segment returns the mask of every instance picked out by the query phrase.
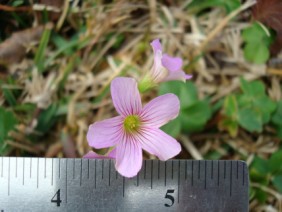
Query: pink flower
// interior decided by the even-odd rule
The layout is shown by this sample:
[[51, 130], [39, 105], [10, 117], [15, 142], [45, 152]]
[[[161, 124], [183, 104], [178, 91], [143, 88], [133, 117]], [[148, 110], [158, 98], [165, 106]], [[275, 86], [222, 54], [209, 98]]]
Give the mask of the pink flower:
[[115, 159], [116, 155], [116, 149], [114, 149], [111, 151], [107, 153], [109, 154], [105, 155], [100, 155], [92, 151], [89, 151], [85, 156], [84, 154], [83, 158], [94, 159]]
[[137, 175], [142, 165], [142, 149], [156, 156], [161, 160], [167, 160], [177, 155], [181, 150], [181, 146], [176, 140], [159, 129], [160, 127], [178, 116], [180, 105], [178, 98], [173, 94], [166, 94], [158, 97], [152, 100], [142, 108], [141, 100], [136, 81], [133, 78], [119, 77], [113, 80], [111, 84], [111, 93], [114, 106], [119, 114], [117, 117], [112, 118], [97, 122], [89, 126], [87, 137], [89, 145], [97, 149], [110, 147], [114, 146], [116, 151], [115, 158], [115, 166], [117, 171], [123, 176], [130, 177]]
[[161, 82], [167, 81], [178, 80], [185, 82], [188, 79], [192, 78], [192, 75], [187, 75], [182, 69], [183, 62], [181, 58], [177, 57], [172, 57], [166, 54], [163, 54], [161, 44], [158, 38], [150, 42], [154, 52], [154, 62], [153, 66], [149, 72], [149, 73], [145, 75], [144, 79], [140, 81], [139, 88], [142, 92], [143, 91], [147, 90], [148, 88], [152, 87]]

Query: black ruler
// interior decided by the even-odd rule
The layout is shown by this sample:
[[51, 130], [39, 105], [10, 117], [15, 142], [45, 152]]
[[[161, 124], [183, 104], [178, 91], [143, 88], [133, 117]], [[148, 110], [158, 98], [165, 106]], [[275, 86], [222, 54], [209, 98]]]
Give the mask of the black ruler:
[[137, 176], [129, 179], [121, 176], [116, 172], [113, 160], [69, 159], [2, 157], [0, 161], [0, 212], [21, 211], [141, 211], [151, 212], [158, 211], [181, 211], [248, 212], [248, 169], [244, 161], [204, 160], [171, 160], [164, 162], [156, 160], [145, 160], [141, 170]]

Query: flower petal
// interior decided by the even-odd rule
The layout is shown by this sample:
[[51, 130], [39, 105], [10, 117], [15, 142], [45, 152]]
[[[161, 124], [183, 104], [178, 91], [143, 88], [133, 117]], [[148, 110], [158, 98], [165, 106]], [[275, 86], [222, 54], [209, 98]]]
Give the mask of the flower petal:
[[123, 116], [126, 116], [134, 114], [138, 114], [142, 107], [140, 94], [139, 93], [136, 80], [132, 78], [122, 77], [117, 77], [112, 81], [111, 86], [111, 93], [114, 106], [119, 114]]
[[181, 70], [179, 71], [170, 71], [168, 75], [169, 76], [167, 76], [162, 80], [163, 82], [168, 81], [172, 81], [177, 80], [185, 82], [187, 79], [191, 79], [192, 77], [192, 75], [189, 75], [185, 74], [185, 72]]
[[162, 46], [159, 39], [156, 39], [154, 40], [150, 43], [154, 51], [154, 52], [161, 51], [162, 53]]
[[167, 160], [179, 154], [181, 150], [181, 145], [172, 137], [162, 131], [162, 130], [154, 128], [143, 127], [139, 135], [138, 140], [140, 142], [143, 149], [151, 154], [155, 155], [161, 160]]
[[114, 148], [113, 150], [108, 153], [108, 155], [100, 155], [94, 152], [95, 151], [89, 151], [85, 156], [84, 154], [83, 158], [92, 159], [115, 159], [116, 151]]
[[87, 134], [87, 140], [90, 146], [95, 148], [97, 149], [109, 147], [116, 145], [119, 140], [120, 140], [123, 133], [123, 117], [119, 116], [116, 117], [97, 122], [93, 123], [95, 124], [90, 125]]
[[131, 136], [133, 135], [125, 135], [123, 140], [117, 145], [116, 150], [117, 151], [116, 156], [116, 164], [115, 166], [118, 172], [122, 175], [126, 177], [133, 177], [137, 175], [137, 174], [140, 170], [142, 166], [142, 149], [139, 143]]
[[168, 71], [163, 67], [162, 62], [162, 47], [160, 42], [159, 39], [156, 39], [152, 41], [151, 44], [152, 47], [154, 52], [154, 62], [153, 66], [150, 71], [150, 77], [154, 83], [158, 83], [162, 81], [164, 77], [165, 78], [168, 74]]
[[182, 59], [178, 57], [172, 57], [166, 54], [165, 53], [162, 57], [161, 62], [162, 60], [162, 65], [170, 71], [172, 71], [172, 72], [181, 70], [183, 63]]
[[144, 125], [146, 126], [150, 126], [158, 128], [163, 125], [167, 123], [178, 116], [180, 108], [180, 103], [178, 97], [175, 95], [170, 93], [158, 97], [152, 100], [147, 104], [144, 107], [140, 115], [141, 120]]

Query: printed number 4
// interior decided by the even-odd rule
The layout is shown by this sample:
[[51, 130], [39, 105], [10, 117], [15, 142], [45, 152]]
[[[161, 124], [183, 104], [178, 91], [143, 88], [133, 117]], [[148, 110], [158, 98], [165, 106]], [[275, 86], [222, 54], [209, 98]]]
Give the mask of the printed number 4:
[[171, 207], [174, 203], [174, 197], [171, 195], [169, 195], [174, 193], [174, 189], [168, 189], [166, 193], [165, 198], [170, 200], [171, 202], [171, 204], [164, 203], [166, 204], [163, 204], [167, 207]]
[[51, 200], [52, 203], [56, 203], [57, 205], [57, 207], [59, 207], [62, 201], [61, 202], [60, 195], [60, 189], [58, 189], [58, 190], [55, 194]]

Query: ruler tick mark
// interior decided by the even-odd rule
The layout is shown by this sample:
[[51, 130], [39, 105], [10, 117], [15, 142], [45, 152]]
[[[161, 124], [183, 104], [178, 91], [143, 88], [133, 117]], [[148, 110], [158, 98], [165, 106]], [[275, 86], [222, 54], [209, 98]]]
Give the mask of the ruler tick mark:
[[32, 158], [30, 158], [30, 179], [32, 175]]
[[68, 174], [67, 173], [68, 169], [67, 162], [68, 161], [66, 158], [66, 174], [65, 178], [66, 182], [65, 187], [66, 193], [65, 191], [66, 195], [65, 199], [66, 197], [66, 204], [67, 202], [67, 183], [68, 185], [67, 178]]
[[60, 167], [60, 157], [59, 160], [59, 180], [60, 178], [60, 174], [61, 176], [60, 170], [61, 172]]
[[46, 178], [46, 157], [44, 160], [44, 178]]
[[219, 183], [220, 173], [220, 164], [218, 160], [218, 180], [217, 183], [219, 187]]
[[153, 160], [151, 160], [151, 190], [153, 187]]
[[179, 202], [179, 196], [180, 190], [179, 192], [180, 186], [180, 159], [178, 162], [178, 186], [177, 184], [178, 188], [178, 194], [177, 192], [178, 197], [177, 195], [178, 200], [178, 204]]
[[213, 179], [213, 159], [211, 162], [211, 179]]
[[187, 160], [185, 160], [185, 181], [187, 178]]
[[123, 196], [124, 198], [125, 190], [125, 177], [123, 177]]
[[8, 197], [10, 194], [10, 158], [9, 156], [8, 165]]
[[23, 158], [23, 180], [22, 184], [24, 185], [24, 180], [25, 166], [25, 158]]
[[167, 161], [165, 161], [165, 176], [164, 183], [166, 187], [166, 173], [167, 165]]
[[139, 173], [138, 171], [137, 178], [137, 186], [139, 186]]
[[198, 160], [198, 179], [200, 179], [200, 172], [201, 162], [202, 161]]
[[39, 186], [39, 158], [37, 158], [37, 189]]
[[82, 159], [80, 159], [80, 187], [82, 184]]
[[17, 179], [17, 166], [18, 168], [17, 160], [17, 156], [16, 158], [16, 165], [15, 176]]
[[75, 159], [73, 159], [73, 180], [75, 177]]
[[1, 157], [1, 177], [3, 177], [3, 157]]
[[1, 157], [1, 177], [3, 177], [3, 157]]
[[102, 180], [104, 177], [104, 160], [102, 160]]
[[224, 161], [224, 180], [226, 177], [226, 161]]
[[52, 168], [51, 166], [52, 171], [51, 182], [52, 187], [53, 185], [53, 166], [54, 160], [53, 162], [54, 159], [52, 157]]
[[111, 160], [109, 160], [109, 185], [110, 187], [111, 179]]
[[194, 162], [192, 160], [191, 173], [192, 173], [191, 180], [191, 184], [193, 187], [193, 172], [194, 166]]
[[96, 183], [97, 169], [97, 160], [95, 160], [95, 173], [94, 178], [95, 184], [94, 182], [94, 187], [96, 190]]
[[205, 164], [204, 170], [205, 174], [205, 178], [204, 189], [206, 190], [207, 181], [206, 177], [207, 173], [207, 162], [206, 159], [204, 164]]
[[146, 164], [147, 164], [145, 159], [144, 164], [144, 179], [146, 179]]
[[230, 161], [230, 196], [232, 196], [232, 161]]
[[239, 161], [237, 161], [237, 168], [236, 179], [238, 179], [239, 166]]
[[160, 160], [158, 160], [158, 179], [160, 179]]
[[172, 174], [171, 178], [173, 179], [174, 166], [173, 159], [171, 162], [172, 166], [171, 164], [172, 169], [171, 174]]
[[244, 163], [242, 167], [243, 167], [243, 175], [242, 173], [243, 179], [243, 183], [242, 181], [244, 187], [244, 182], [245, 178], [244, 174], [245, 176], [245, 170]]
[[89, 179], [89, 174], [90, 168], [89, 159], [87, 159], [87, 179]]

